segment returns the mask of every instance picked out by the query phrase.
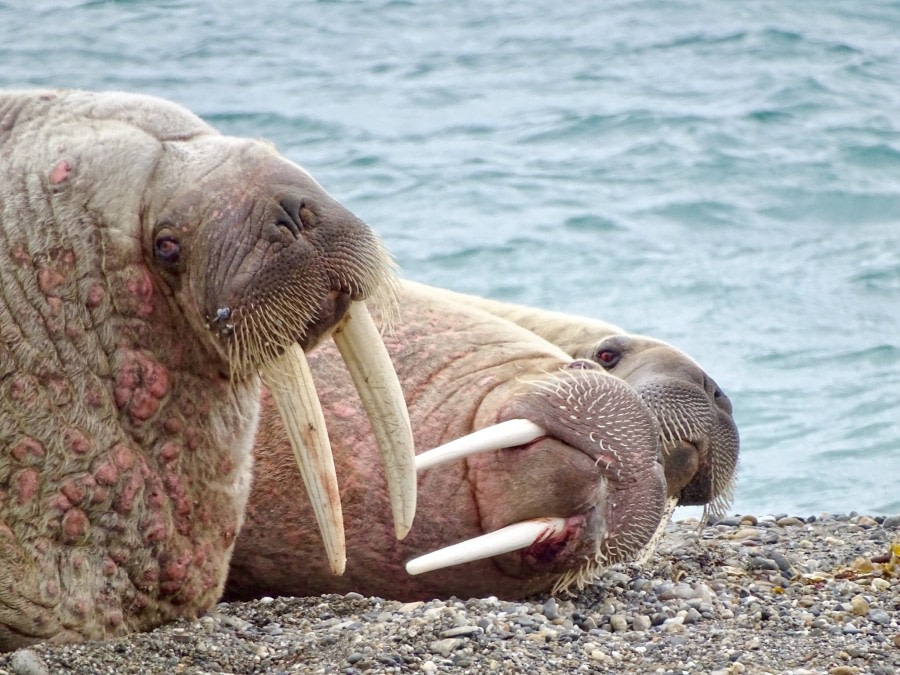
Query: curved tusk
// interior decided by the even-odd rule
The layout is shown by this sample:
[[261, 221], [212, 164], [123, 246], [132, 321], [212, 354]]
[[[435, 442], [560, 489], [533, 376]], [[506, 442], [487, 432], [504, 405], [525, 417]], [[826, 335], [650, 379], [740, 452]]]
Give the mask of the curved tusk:
[[379, 332], [364, 303], [356, 301], [351, 303], [345, 318], [332, 335], [349, 372], [368, 416], [380, 453], [385, 472], [392, 510], [396, 539], [403, 539], [411, 528], [416, 511], [417, 487], [414, 461], [415, 451], [409, 416], [399, 381]]
[[547, 434], [542, 427], [526, 419], [512, 419], [477, 431], [420, 454], [415, 459], [415, 469], [419, 471], [444, 463], [479, 453], [517, 446], [530, 442]]
[[316, 393], [307, 361], [301, 347], [295, 343], [287, 347], [282, 354], [261, 367], [261, 375], [279, 410], [315, 513], [331, 569], [337, 575], [343, 574], [346, 562], [346, 552], [340, 496], [330, 444], [326, 432], [324, 416]]
[[435, 570], [499, 555], [528, 547], [545, 539], [563, 533], [566, 526], [566, 520], [562, 518], [546, 517], [513, 524], [496, 531], [462, 542], [416, 558], [407, 563], [406, 570], [410, 575], [416, 575]]

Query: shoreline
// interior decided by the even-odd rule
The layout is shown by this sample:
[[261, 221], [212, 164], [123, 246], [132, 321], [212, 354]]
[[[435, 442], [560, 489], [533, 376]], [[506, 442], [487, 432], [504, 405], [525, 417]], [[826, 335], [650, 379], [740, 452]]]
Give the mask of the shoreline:
[[59, 646], [41, 645], [0, 656], [0, 674], [81, 673], [268, 673], [493, 672], [778, 673], [885, 674], [900, 671], [900, 516], [874, 517], [854, 513], [813, 518], [734, 516], [700, 531], [694, 518], [670, 523], [651, 562], [643, 568], [619, 564], [608, 569], [597, 584], [573, 596], [539, 596], [525, 602], [490, 599], [403, 603], [358, 595], [265, 599], [244, 603], [223, 603], [196, 621], [177, 621], [154, 631], [103, 642]]

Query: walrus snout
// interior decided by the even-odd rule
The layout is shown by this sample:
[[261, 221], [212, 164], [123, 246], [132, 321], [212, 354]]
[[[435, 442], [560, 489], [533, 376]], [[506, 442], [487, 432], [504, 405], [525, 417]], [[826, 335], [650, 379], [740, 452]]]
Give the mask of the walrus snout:
[[[494, 538], [505, 542], [512, 528], [522, 528], [522, 539], [506, 545], [509, 553], [493, 560], [507, 575], [521, 577], [537, 573], [554, 573], [559, 588], [590, 581], [599, 567], [633, 558], [649, 541], [664, 514], [665, 480], [659, 453], [657, 424], [633, 388], [588, 363], [572, 362], [555, 374], [531, 381], [498, 415], [498, 429], [521, 423], [534, 427], [533, 438], [515, 437], [510, 442], [498, 438], [497, 451], [485, 454], [486, 445], [467, 458], [467, 471], [485, 535], [471, 542], [471, 553], [464, 558], [459, 544], [451, 548], [451, 564], [482, 558], [500, 551], [492, 547]], [[408, 571], [418, 573], [443, 566], [442, 550], [409, 563]], [[416, 459], [420, 467], [427, 462], [427, 453]], [[535, 523], [537, 530], [525, 529], [527, 523]]]

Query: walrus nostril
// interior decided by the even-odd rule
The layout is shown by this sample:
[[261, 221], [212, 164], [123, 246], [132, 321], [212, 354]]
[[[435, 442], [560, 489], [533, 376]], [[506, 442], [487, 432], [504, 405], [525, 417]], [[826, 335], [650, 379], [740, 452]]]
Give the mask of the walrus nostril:
[[729, 415], [732, 415], [733, 411], [732, 403], [729, 397], [717, 386], [715, 386], [713, 397], [715, 405], [724, 411]]
[[276, 219], [276, 225], [283, 227], [289, 231], [295, 238], [299, 237], [302, 231], [314, 228], [318, 223], [318, 218], [313, 210], [306, 204], [305, 200], [288, 197], [283, 199], [279, 202], [282, 212]]

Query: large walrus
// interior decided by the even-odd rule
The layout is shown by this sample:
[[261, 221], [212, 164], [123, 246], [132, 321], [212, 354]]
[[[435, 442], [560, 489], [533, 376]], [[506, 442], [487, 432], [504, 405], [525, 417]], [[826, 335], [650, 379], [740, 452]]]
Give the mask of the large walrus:
[[[738, 438], [727, 397], [695, 362], [673, 347], [652, 339], [623, 334], [610, 324], [497, 303], [403, 282], [400, 293], [401, 318], [385, 341], [404, 388], [418, 449], [424, 450], [517, 416], [536, 422], [543, 429], [531, 437], [497, 440], [495, 452], [474, 455], [420, 472], [417, 522], [402, 543], [391, 538], [384, 497], [368, 485], [381, 479], [361, 414], [347, 395], [349, 384], [336, 368], [334, 355], [323, 349], [312, 356], [310, 365], [318, 380], [330, 383], [320, 393], [343, 480], [342, 495], [352, 531], [346, 575], [336, 578], [316, 555], [317, 537], [292, 474], [291, 456], [278, 420], [264, 400], [256, 446], [257, 466], [245, 526], [238, 538], [225, 596], [240, 600], [263, 595], [303, 595], [351, 591], [397, 599], [493, 595], [512, 599], [556, 587], [589, 583], [604, 565], [636, 557], [677, 503], [725, 506], [738, 454]], [[443, 554], [441, 565], [470, 560], [466, 565], [409, 576], [403, 567], [412, 559], [429, 553], [413, 567], [432, 570], [431, 550], [494, 532], [457, 555], [456, 547]], [[552, 532], [531, 528], [510, 544], [505, 538], [522, 524], [545, 518], [562, 520]], [[654, 417], [652, 426], [634, 402], [640, 397]], [[657, 442], [662, 450], [667, 487], [661, 480]], [[538, 331], [558, 339], [565, 351], [537, 335]], [[520, 320], [530, 331], [499, 317], [501, 313]], [[495, 545], [506, 553], [485, 559]], [[274, 521], [283, 524], [277, 535], [268, 525]]]
[[146, 96], [68, 91], [0, 91], [0, 649], [7, 650], [41, 640], [66, 641], [117, 635], [200, 613], [219, 599], [249, 490], [252, 444], [258, 417], [261, 372], [277, 398], [315, 498], [332, 569], [343, 567], [343, 530], [334, 474], [302, 354], [344, 320], [339, 340], [355, 378], [372, 386], [360, 393], [373, 406], [378, 438], [398, 437], [387, 472], [397, 504], [397, 534], [407, 531], [414, 509], [415, 474], [403, 407], [381, 402], [377, 392], [398, 391], [380, 339], [374, 349], [386, 358], [375, 364], [365, 343], [375, 330], [361, 300], [382, 294], [393, 282], [392, 263], [371, 231], [325, 192], [304, 170], [283, 158], [267, 143], [223, 136], [180, 106]]

